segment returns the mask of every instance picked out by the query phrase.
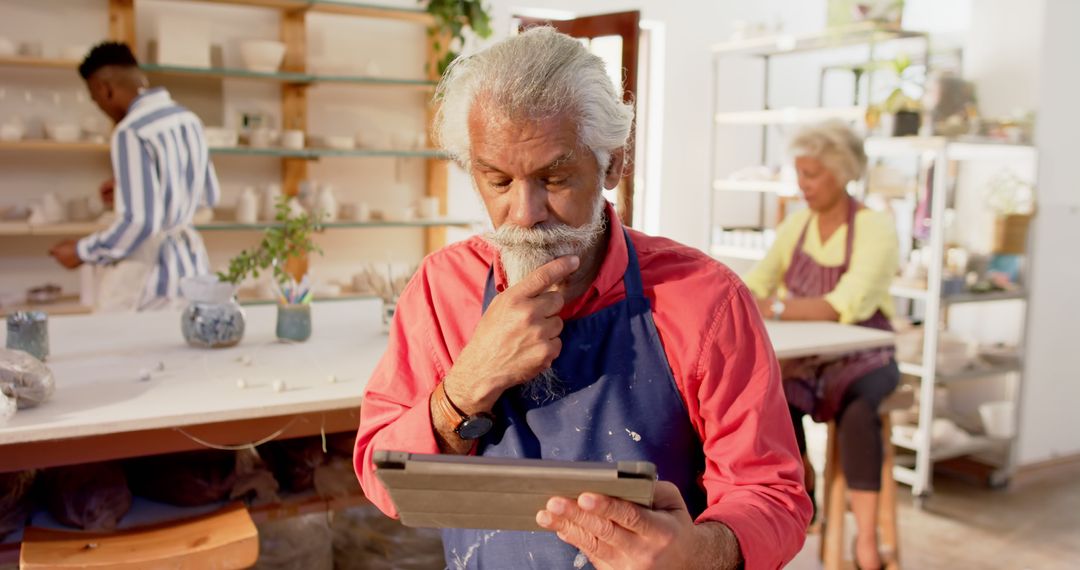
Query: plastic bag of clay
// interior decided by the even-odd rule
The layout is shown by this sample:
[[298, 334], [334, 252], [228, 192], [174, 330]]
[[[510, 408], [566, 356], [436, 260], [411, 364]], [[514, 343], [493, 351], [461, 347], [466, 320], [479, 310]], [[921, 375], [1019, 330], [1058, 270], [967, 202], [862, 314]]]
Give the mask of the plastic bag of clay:
[[328, 455], [344, 457], [351, 459], [354, 453], [356, 436], [356, 431], [343, 432], [330, 434], [326, 434], [326, 447]]
[[32, 510], [33, 506], [31, 491], [37, 473], [31, 470], [25, 471], [0, 473], [0, 541], [7, 535], [23, 527]]
[[411, 570], [442, 569], [446, 567], [440, 530], [404, 527], [398, 520], [387, 517], [372, 505], [368, 504], [335, 512], [332, 523], [334, 543], [334, 570]]
[[251, 505], [257, 505], [278, 502], [279, 498], [278, 494], [279, 484], [259, 455], [254, 449], [247, 449], [236, 452], [235, 475], [234, 485], [230, 493], [230, 499], [242, 499]]
[[40, 494], [50, 514], [58, 521], [64, 524], [87, 530], [98, 531], [114, 530], [120, 520], [131, 507], [133, 499], [122, 466], [114, 462], [106, 462], [45, 469], [39, 476]]
[[41, 362], [26, 352], [0, 348], [0, 390], [10, 396], [14, 396], [19, 409], [29, 408], [39, 405], [52, 396], [55, 388], [55, 382], [51, 370]]
[[308, 437], [269, 442], [259, 447], [259, 454], [271, 469], [283, 489], [293, 492], [302, 492], [313, 488], [315, 468], [325, 462], [327, 457], [322, 450], [322, 441], [320, 436]]
[[260, 570], [332, 570], [334, 566], [334, 554], [332, 544], [332, 536], [326, 513], [313, 513], [307, 515], [275, 520], [257, 524], [259, 540], [259, 557], [253, 569]]
[[329, 499], [354, 495], [361, 495], [362, 491], [355, 473], [352, 460], [342, 457], [333, 457], [327, 462], [315, 468], [313, 479], [315, 491], [322, 498]]
[[8, 388], [0, 386], [0, 426], [2, 426], [8, 422], [15, 414], [17, 410], [17, 402], [13, 393], [7, 393]]
[[227, 500], [235, 484], [236, 455], [234, 451], [201, 450], [135, 458], [128, 461], [126, 467], [132, 490], [138, 495], [152, 500], [179, 506], [199, 506]]

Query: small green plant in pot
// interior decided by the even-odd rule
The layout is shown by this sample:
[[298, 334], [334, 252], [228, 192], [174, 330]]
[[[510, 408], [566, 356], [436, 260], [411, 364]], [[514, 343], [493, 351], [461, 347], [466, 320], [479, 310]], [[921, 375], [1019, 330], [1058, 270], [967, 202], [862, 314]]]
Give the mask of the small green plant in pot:
[[881, 133], [886, 136], [902, 136], [917, 135], [921, 124], [921, 113], [922, 107], [920, 99], [925, 88], [925, 71], [916, 66], [908, 55], [900, 54], [896, 59], [883, 62], [871, 66], [870, 70], [884, 70], [890, 72], [892, 89], [882, 103], [872, 106], [870, 114], [877, 118], [873, 125], [881, 124]]
[[260, 243], [252, 249], [246, 249], [230, 260], [227, 271], [217, 273], [219, 281], [235, 286], [248, 277], [257, 278], [266, 271], [271, 271], [277, 295], [278, 311], [277, 336], [283, 340], [304, 341], [311, 335], [310, 303], [312, 296], [307, 275], [307, 255], [313, 252], [322, 255], [322, 250], [313, 242], [313, 234], [321, 229], [321, 224], [306, 212], [294, 213], [287, 197], [281, 197], [276, 204], [275, 224], [267, 229]]
[[283, 285], [291, 278], [295, 280], [304, 278], [304, 273], [290, 275], [286, 268], [290, 259], [302, 259], [312, 252], [322, 254], [322, 250], [314, 243], [312, 236], [314, 232], [321, 230], [321, 225], [307, 213], [294, 213], [289, 204], [289, 197], [281, 196], [275, 206], [275, 224], [267, 229], [260, 243], [252, 249], [246, 249], [230, 260], [228, 270], [217, 274], [221, 281], [237, 285], [247, 277], [258, 278], [264, 271], [271, 270], [276, 284]]

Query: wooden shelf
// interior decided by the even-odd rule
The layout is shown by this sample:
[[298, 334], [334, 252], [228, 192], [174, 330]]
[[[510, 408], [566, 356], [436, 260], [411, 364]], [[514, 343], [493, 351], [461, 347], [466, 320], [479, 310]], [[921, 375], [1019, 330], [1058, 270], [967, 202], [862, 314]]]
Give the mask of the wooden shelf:
[[[86, 235], [106, 228], [108, 226], [94, 222], [69, 222], [53, 224], [29, 224], [25, 222], [0, 222], [0, 236], [39, 236], [58, 237]], [[351, 229], [380, 229], [454, 227], [469, 228], [485, 224], [482, 220], [438, 218], [439, 219], [348, 221], [331, 222], [322, 224], [324, 230]], [[223, 221], [194, 225], [198, 231], [260, 231], [280, 225], [272, 222], [263, 222], [251, 224]]]
[[46, 68], [72, 70], [76, 70], [80, 62], [79, 61], [56, 58], [26, 57], [20, 56], [2, 56], [0, 59], [0, 66], [17, 67]]
[[[442, 150], [430, 149], [406, 150], [382, 149], [350, 149], [344, 150], [321, 148], [311, 148], [296, 150], [277, 148], [225, 147], [211, 147], [210, 152], [215, 155], [260, 156], [279, 158], [298, 158], [312, 160], [323, 158], [364, 158], [406, 158], [445, 159], [449, 157]], [[44, 140], [25, 140], [21, 141], [0, 141], [0, 151], [45, 151], [69, 152], [76, 151], [107, 152], [110, 146], [106, 143], [80, 142], [67, 143]]]
[[[339, 497], [323, 498], [311, 491], [300, 493], [285, 493], [279, 502], [248, 507], [251, 518], [256, 524], [316, 513], [333, 512], [364, 505], [369, 502], [359, 489], [355, 493]], [[141, 497], [135, 497], [131, 508], [121, 521], [121, 528], [134, 528], [142, 526], [182, 520], [207, 514], [228, 506], [231, 502], [192, 507], [173, 506], [148, 500]], [[0, 544], [0, 564], [18, 563], [22, 533], [22, 529], [17, 529]], [[49, 517], [47, 528], [70, 529], [59, 525]]]
[[86, 142], [60, 142], [48, 140], [32, 139], [33, 140], [10, 141], [0, 141], [0, 150], [19, 151], [46, 151], [69, 152], [83, 152], [88, 151], [97, 152], [108, 151], [110, 146], [106, 143]]
[[829, 29], [819, 32], [807, 34], [779, 34], [718, 43], [712, 46], [712, 53], [720, 55], [743, 55], [764, 57], [785, 54], [836, 48], [910, 38], [925, 38], [927, 33], [898, 29], [900, 28], [872, 23], [866, 23]]

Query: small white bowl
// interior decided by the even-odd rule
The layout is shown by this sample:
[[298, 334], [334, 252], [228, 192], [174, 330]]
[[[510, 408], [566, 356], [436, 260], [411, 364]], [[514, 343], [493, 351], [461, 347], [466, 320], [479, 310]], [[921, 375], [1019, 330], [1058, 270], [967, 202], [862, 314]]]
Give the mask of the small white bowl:
[[48, 138], [55, 141], [66, 143], [77, 142], [81, 137], [81, 127], [75, 123], [48, 123], [45, 128]]
[[215, 148], [224, 148], [236, 147], [238, 143], [238, 133], [234, 130], [221, 127], [205, 127], [204, 132], [208, 146]]
[[353, 150], [355, 147], [355, 140], [353, 137], [345, 136], [325, 136], [323, 140], [327, 148], [338, 150]]
[[270, 40], [247, 40], [240, 43], [240, 54], [245, 68], [250, 71], [268, 73], [276, 72], [279, 68], [285, 55], [286, 47], [283, 42]]

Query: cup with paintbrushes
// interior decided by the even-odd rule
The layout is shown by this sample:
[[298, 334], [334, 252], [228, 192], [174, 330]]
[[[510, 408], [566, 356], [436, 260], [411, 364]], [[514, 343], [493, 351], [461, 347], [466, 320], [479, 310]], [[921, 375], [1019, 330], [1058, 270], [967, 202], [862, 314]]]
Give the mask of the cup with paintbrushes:
[[309, 278], [306, 274], [299, 283], [290, 278], [288, 282], [281, 285], [276, 292], [278, 308], [277, 315], [276, 336], [281, 340], [293, 342], [302, 342], [310, 338], [312, 331], [311, 314], [312, 288]]

